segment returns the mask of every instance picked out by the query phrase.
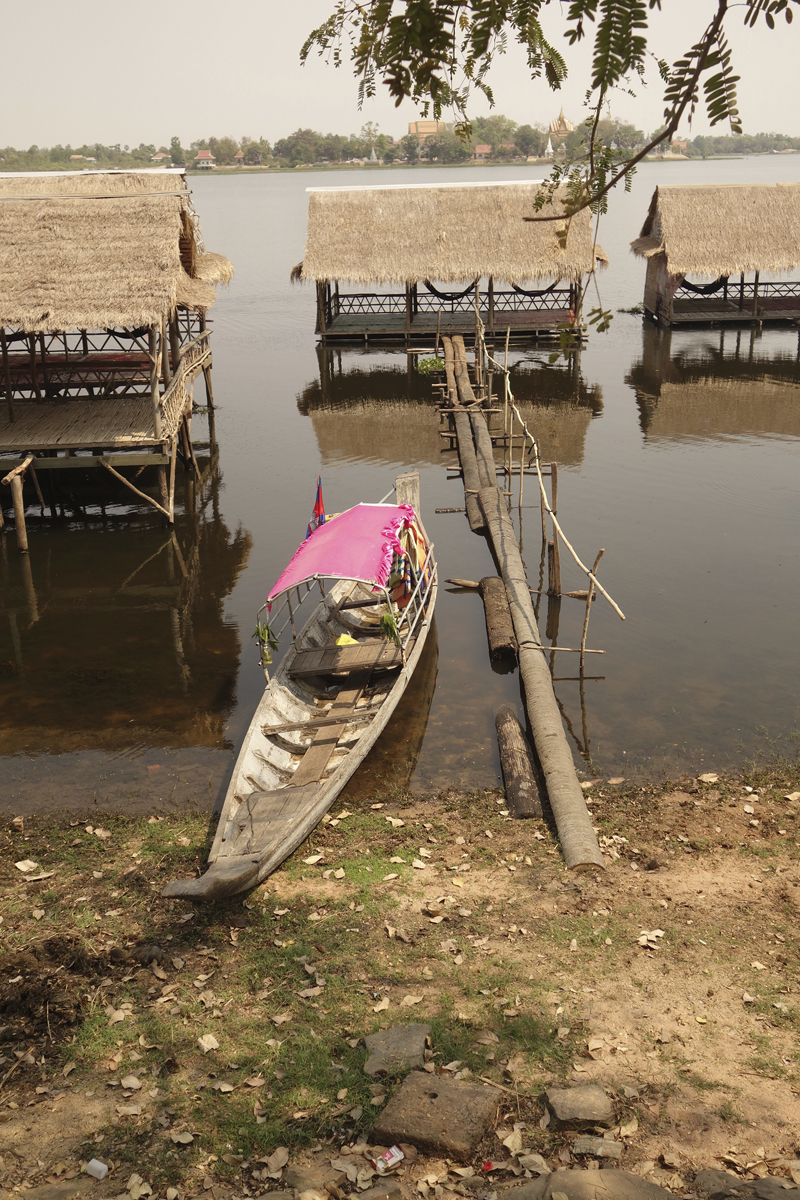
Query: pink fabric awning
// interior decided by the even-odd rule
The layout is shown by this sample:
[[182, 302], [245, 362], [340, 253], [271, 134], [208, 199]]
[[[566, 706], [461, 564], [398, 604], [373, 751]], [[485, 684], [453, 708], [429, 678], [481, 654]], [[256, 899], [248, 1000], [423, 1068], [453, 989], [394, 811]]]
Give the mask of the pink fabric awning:
[[409, 527], [415, 515], [411, 505], [360, 504], [328, 521], [303, 541], [267, 596], [268, 604], [281, 593], [315, 576], [362, 580], [380, 587], [386, 586], [395, 552], [403, 553], [398, 534]]

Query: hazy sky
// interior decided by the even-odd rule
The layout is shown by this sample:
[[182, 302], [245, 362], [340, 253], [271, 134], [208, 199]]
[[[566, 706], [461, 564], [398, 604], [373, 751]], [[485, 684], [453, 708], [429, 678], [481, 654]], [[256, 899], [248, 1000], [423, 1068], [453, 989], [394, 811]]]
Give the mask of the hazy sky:
[[[5, 5], [3, 20], [4, 64], [0, 73], [0, 145], [26, 146], [92, 142], [163, 145], [176, 133], [185, 145], [204, 135], [263, 136], [272, 142], [301, 126], [345, 134], [357, 131], [366, 120], [376, 121], [385, 133], [400, 137], [417, 114], [410, 105], [397, 109], [385, 94], [357, 109], [356, 83], [346, 67], [336, 70], [317, 60], [301, 69], [298, 56], [305, 34], [331, 11], [334, 0], [225, 0], [190, 0], [138, 0], [133, 7], [100, 0], [39, 0], [38, 5]], [[733, 10], [728, 28], [740, 82], [740, 106], [745, 132], [776, 131], [800, 135], [797, 77], [800, 24], [744, 31], [740, 10]], [[568, 119], [581, 120], [589, 59], [585, 48], [576, 53], [564, 45], [571, 76], [560, 93], [554, 94], [542, 82], [531, 83], [522, 53], [515, 48], [499, 61], [492, 74], [497, 109], [521, 123], [549, 122], [563, 105]], [[715, 5], [709, 0], [663, 0], [664, 13], [655, 14], [650, 42], [653, 52], [672, 61], [684, 52], [703, 30]], [[662, 115], [661, 85], [653, 65], [650, 86], [634, 97], [620, 94], [611, 101], [612, 113], [647, 131], [658, 126]], [[560, 43], [559, 6], [546, 13], [547, 31]], [[702, 116], [694, 125], [695, 134], [709, 131]], [[475, 101], [474, 116], [488, 111], [485, 102]]]

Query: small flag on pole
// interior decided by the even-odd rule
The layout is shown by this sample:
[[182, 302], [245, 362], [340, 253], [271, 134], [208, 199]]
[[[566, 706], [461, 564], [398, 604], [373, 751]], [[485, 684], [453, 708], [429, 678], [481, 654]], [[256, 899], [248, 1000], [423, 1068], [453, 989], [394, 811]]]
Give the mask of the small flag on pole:
[[315, 502], [311, 520], [308, 525], [306, 537], [308, 538], [319, 526], [324, 524], [326, 520], [321, 485], [321, 475], [318, 479]]

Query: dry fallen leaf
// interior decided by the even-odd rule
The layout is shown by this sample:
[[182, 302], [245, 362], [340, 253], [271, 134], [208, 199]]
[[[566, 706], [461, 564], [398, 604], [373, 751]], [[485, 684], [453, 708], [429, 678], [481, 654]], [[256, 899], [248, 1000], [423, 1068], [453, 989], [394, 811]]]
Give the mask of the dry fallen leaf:
[[383, 818], [395, 828], [399, 828], [404, 826], [404, 823], [402, 819], [394, 817], [387, 815]]
[[426, 869], [427, 864], [416, 857], [412, 862], [412, 867], [419, 870]]
[[180, 1132], [171, 1132], [170, 1137], [173, 1143], [187, 1145], [193, 1143], [194, 1139], [193, 1135], [187, 1131], [182, 1131]]
[[405, 995], [401, 1002], [401, 1007], [412, 1007], [420, 1003], [424, 1000], [424, 996]]
[[719, 778], [718, 774], [711, 772], [702, 774], [698, 777], [701, 782], [712, 784], [718, 782]]
[[14, 864], [17, 869], [24, 874], [31, 872], [36, 869], [37, 869], [38, 865], [34, 860], [20, 860]]
[[304, 864], [309, 865], [314, 865], [320, 862], [324, 855], [320, 853], [312, 855], [302, 860]]
[[44, 917], [45, 913], [44, 909], [37, 908], [32, 910], [32, 915], [35, 920], [39, 921]]
[[209, 1033], [198, 1038], [198, 1046], [203, 1053], [206, 1054], [211, 1050], [215, 1050], [219, 1048], [219, 1044], [214, 1035]]
[[390, 873], [383, 877], [383, 882], [395, 880], [399, 877], [397, 873]]
[[754, 961], [749, 965], [756, 970], [761, 971], [768, 969], [765, 965], [758, 961]]
[[277, 1014], [271, 1018], [272, 1021], [277, 1027], [284, 1023], [291, 1021], [292, 1017], [291, 1013], [284, 1012]]
[[142, 1085], [139, 1079], [134, 1075], [127, 1075], [121, 1079], [121, 1085], [124, 1089], [131, 1090], [136, 1090], [140, 1089]]
[[390, 1005], [390, 1001], [388, 997], [384, 996], [373, 1008], [373, 1012], [377, 1013], [388, 1009]]

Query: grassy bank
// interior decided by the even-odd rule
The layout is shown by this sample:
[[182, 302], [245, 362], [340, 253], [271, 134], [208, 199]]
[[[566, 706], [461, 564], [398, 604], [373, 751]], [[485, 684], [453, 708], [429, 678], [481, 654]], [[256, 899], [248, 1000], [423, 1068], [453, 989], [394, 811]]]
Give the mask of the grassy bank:
[[[432, 1067], [489, 1079], [501, 1088], [500, 1133], [526, 1122], [526, 1143], [557, 1165], [569, 1153], [570, 1136], [539, 1129], [541, 1088], [553, 1081], [598, 1081], [616, 1096], [626, 1144], [623, 1166], [653, 1169], [665, 1148], [677, 1153], [684, 1169], [719, 1164], [731, 1148], [779, 1173], [800, 1128], [796, 938], [800, 877], [800, 771], [783, 765], [708, 782], [685, 779], [658, 789], [596, 781], [587, 791], [608, 863], [602, 876], [569, 876], [546, 822], [512, 822], [499, 792], [377, 797], [333, 816], [264, 886], [225, 904], [200, 910], [159, 897], [166, 880], [201, 868], [213, 832], [201, 816], [130, 819], [113, 816], [13, 825], [3, 830], [0, 875], [0, 1079], [13, 1068], [0, 1089], [1, 1188], [28, 1187], [69, 1177], [93, 1154], [115, 1167], [98, 1194], [118, 1195], [135, 1170], [155, 1192], [256, 1194], [284, 1185], [263, 1160], [285, 1145], [292, 1163], [316, 1161], [368, 1140], [370, 1126], [399, 1081], [364, 1076], [363, 1035], [392, 1024], [424, 1020], [432, 1025]], [[493, 1131], [473, 1163], [509, 1158]], [[409, 1183], [431, 1171], [422, 1159], [409, 1169]]]

